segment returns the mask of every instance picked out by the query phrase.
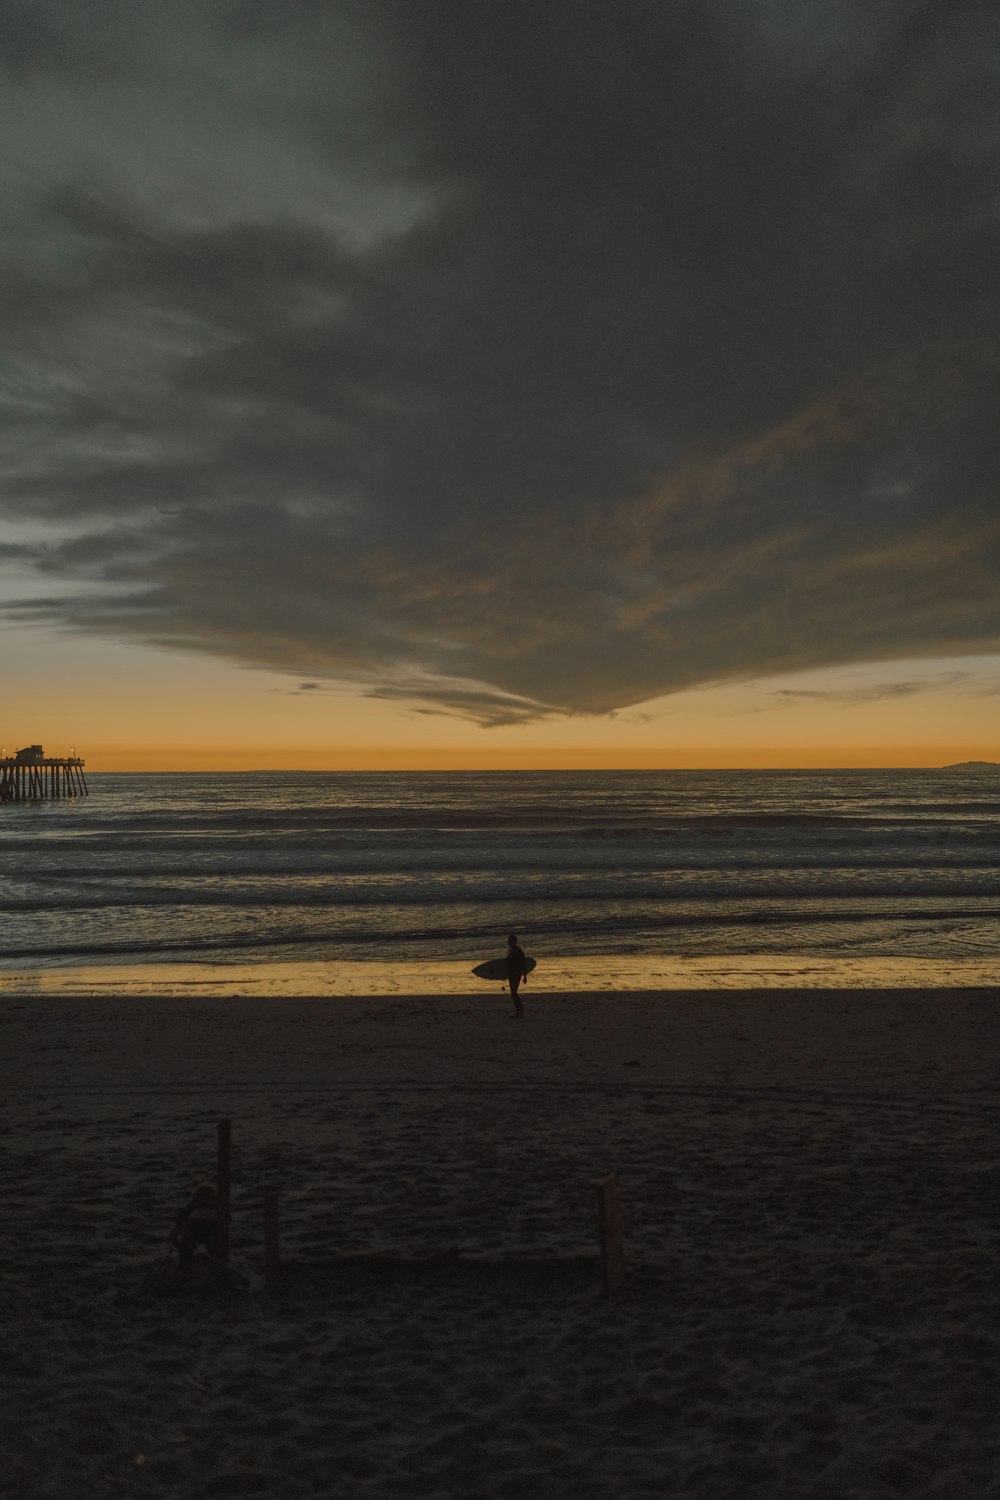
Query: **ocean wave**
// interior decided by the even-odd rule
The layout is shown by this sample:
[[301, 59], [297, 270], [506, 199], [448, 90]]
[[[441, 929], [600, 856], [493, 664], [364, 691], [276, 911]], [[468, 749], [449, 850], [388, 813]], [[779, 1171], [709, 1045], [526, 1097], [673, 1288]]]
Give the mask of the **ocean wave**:
[[[221, 815], [206, 811], [194, 817], [177, 816], [151, 825], [134, 816], [108, 821], [95, 816], [76, 826], [46, 827], [43, 842], [37, 830], [9, 820], [39, 811], [33, 804], [9, 804], [3, 808], [5, 822], [0, 820], [0, 847], [10, 852], [64, 846], [71, 848], [183, 847], [197, 841], [203, 845], [266, 847], [274, 843], [310, 845], [344, 838], [374, 840], [390, 835], [457, 837], [500, 835], [646, 842], [686, 834], [714, 837], [745, 831], [828, 831], [836, 836], [894, 829], [906, 837], [923, 827], [936, 833], [948, 826], [960, 835], [977, 828], [1000, 836], [1000, 804], [947, 806], [931, 809], [903, 804], [874, 813], [796, 813], [791, 811], [686, 813], [637, 812], [630, 816], [574, 810], [497, 813], [432, 811], [372, 813], [331, 813], [324, 809], [313, 810], [299, 818]], [[969, 813], [981, 817], [981, 825], [970, 825]], [[919, 818], [892, 816], [892, 812], [920, 814]]]
[[274, 910], [354, 909], [366, 906], [404, 908], [494, 905], [498, 902], [513, 902], [529, 908], [536, 903], [642, 901], [663, 903], [820, 900], [857, 899], [859, 884], [865, 886], [864, 899], [875, 901], [970, 897], [1000, 900], [1000, 880], [994, 867], [981, 871], [981, 881], [920, 879], [915, 875], [894, 883], [859, 879], [856, 872], [845, 872], [845, 880], [839, 884], [804, 884], [799, 886], [756, 880], [738, 886], [685, 882], [672, 889], [663, 882], [644, 884], [624, 879], [616, 884], [590, 884], [577, 879], [548, 887], [522, 881], [507, 885], [493, 883], [480, 890], [465, 885], [459, 896], [450, 884], [436, 891], [423, 886], [412, 891], [395, 881], [390, 891], [374, 889], [252, 892], [238, 887], [229, 890], [167, 889], [159, 892], [107, 891], [28, 898], [0, 899], [0, 913], [11, 916], [113, 910], [179, 909]]
[[567, 875], [625, 868], [679, 872], [698, 869], [772, 871], [787, 869], [973, 868], [1000, 864], [1000, 828], [950, 833], [947, 839], [920, 831], [904, 837], [850, 840], [736, 840], [727, 846], [695, 840], [656, 845], [651, 842], [583, 845], [558, 840], [530, 841], [404, 844], [397, 840], [363, 841], [350, 845], [317, 841], [314, 848], [283, 842], [252, 849], [204, 840], [179, 859], [176, 847], [140, 844], [131, 848], [112, 840], [80, 846], [53, 845], [27, 847], [24, 861], [2, 859], [0, 877], [25, 881], [99, 880], [111, 883], [142, 879], [314, 879], [370, 875], [383, 877], [452, 872], [463, 879], [476, 872], [557, 869]]
[[64, 962], [85, 957], [290, 951], [320, 955], [463, 949], [526, 923], [564, 945], [614, 953], [658, 944], [710, 953], [770, 942], [822, 952], [864, 941], [922, 943], [941, 953], [996, 941], [1000, 826], [994, 783], [959, 784], [942, 773], [624, 773], [303, 774], [95, 777], [92, 796], [72, 803], [9, 804], [0, 809], [0, 935], [5, 962]]
[[[453, 923], [412, 929], [377, 926], [331, 931], [312, 928], [272, 932], [257, 929], [236, 933], [204, 933], [187, 937], [117, 939], [113, 941], [81, 940], [71, 943], [0, 946], [0, 961], [83, 959], [94, 957], [162, 956], [174, 952], [206, 954], [215, 951], [250, 953], [308, 947], [334, 955], [338, 949], [363, 947], [390, 951], [396, 947], [445, 943], [499, 942], [498, 929], [506, 924], [490, 923]], [[1000, 930], [1000, 910], [987, 913], [978, 907], [879, 909], [868, 907], [814, 910], [766, 910], [651, 917], [649, 913], [604, 916], [597, 922], [592, 914], [531, 923], [532, 942], [599, 933], [606, 952], [622, 951], [619, 940], [627, 934], [678, 935], [690, 929], [736, 929], [826, 927], [929, 923], [936, 929], [947, 923], [974, 922]]]

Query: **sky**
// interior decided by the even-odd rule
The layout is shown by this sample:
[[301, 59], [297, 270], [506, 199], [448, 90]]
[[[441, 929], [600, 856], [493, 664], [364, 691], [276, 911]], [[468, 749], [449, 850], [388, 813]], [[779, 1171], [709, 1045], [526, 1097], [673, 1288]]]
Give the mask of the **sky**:
[[0, 36], [0, 606], [5, 644], [0, 739], [84, 754], [93, 769], [911, 765], [1000, 758], [1000, 87], [1000, 14], [991, 0], [293, 0], [279, 6], [259, 0], [6, 0]]

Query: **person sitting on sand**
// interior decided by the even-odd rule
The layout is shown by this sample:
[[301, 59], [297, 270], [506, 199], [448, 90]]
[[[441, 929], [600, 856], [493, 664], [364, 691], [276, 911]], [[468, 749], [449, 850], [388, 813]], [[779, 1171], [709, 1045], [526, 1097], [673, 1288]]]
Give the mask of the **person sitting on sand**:
[[195, 1189], [190, 1200], [178, 1215], [169, 1239], [178, 1249], [181, 1266], [189, 1265], [196, 1249], [201, 1244], [211, 1253], [214, 1245], [217, 1225], [217, 1191], [214, 1183], [208, 1182], [200, 1185]]
[[524, 1013], [524, 1008], [519, 995], [519, 986], [522, 980], [527, 981], [528, 972], [526, 959], [523, 949], [518, 945], [517, 936], [511, 933], [508, 937], [508, 980], [515, 1009], [514, 1014], [521, 1017]]

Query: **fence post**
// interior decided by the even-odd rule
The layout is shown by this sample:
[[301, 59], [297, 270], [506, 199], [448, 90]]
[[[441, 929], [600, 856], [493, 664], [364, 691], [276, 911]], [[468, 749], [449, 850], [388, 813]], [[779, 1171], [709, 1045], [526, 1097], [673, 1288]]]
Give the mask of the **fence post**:
[[598, 1214], [603, 1283], [604, 1294], [608, 1297], [612, 1297], [624, 1281], [625, 1265], [617, 1174], [612, 1172], [598, 1187]]
[[225, 1119], [218, 1122], [217, 1137], [217, 1208], [216, 1257], [228, 1266], [230, 1250], [231, 1169], [230, 1162], [231, 1134], [231, 1120]]

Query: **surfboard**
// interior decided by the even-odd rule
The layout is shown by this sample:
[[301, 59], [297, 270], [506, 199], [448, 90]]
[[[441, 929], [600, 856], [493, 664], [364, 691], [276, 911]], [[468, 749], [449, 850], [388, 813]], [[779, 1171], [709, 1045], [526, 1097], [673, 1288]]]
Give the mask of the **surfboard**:
[[[473, 968], [472, 974], [486, 980], [502, 982], [508, 980], [508, 961], [507, 956], [487, 961]], [[525, 957], [526, 969], [529, 974], [536, 966], [536, 962], [533, 958]]]

